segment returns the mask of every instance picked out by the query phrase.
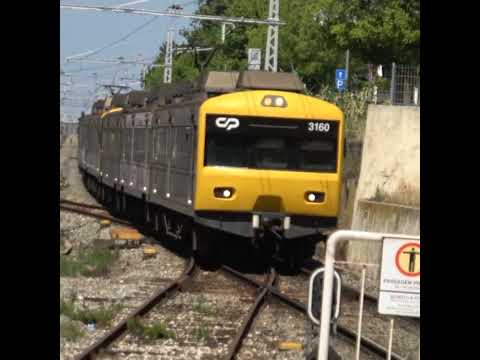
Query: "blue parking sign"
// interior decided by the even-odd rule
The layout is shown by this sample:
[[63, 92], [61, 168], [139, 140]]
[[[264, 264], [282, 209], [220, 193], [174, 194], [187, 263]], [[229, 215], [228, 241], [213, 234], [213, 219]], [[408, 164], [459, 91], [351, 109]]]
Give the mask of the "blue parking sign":
[[345, 69], [336, 69], [336, 74], [335, 72], [336, 77], [335, 81], [336, 85], [336, 89], [340, 91], [344, 91], [345, 89], [346, 76], [346, 72]]
[[346, 79], [346, 73], [345, 69], [336, 69], [336, 78], [337, 80], [341, 80], [345, 81]]

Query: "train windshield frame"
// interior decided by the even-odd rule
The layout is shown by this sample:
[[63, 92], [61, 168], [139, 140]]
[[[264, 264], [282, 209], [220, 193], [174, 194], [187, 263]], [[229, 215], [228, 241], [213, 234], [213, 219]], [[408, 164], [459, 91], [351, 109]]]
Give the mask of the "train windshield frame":
[[289, 119], [257, 117], [247, 117], [216, 115], [207, 115], [204, 166], [215, 166], [267, 170], [336, 173], [338, 160], [338, 133], [339, 121], [327, 120]]

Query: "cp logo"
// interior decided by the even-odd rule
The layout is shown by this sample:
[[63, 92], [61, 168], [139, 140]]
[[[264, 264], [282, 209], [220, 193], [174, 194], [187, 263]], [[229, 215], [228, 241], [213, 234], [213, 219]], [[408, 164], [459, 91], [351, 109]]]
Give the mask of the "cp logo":
[[220, 128], [226, 128], [227, 131], [231, 131], [229, 130], [237, 128], [239, 127], [239, 120], [236, 118], [230, 118], [222, 117], [218, 117], [215, 122], [216, 126]]

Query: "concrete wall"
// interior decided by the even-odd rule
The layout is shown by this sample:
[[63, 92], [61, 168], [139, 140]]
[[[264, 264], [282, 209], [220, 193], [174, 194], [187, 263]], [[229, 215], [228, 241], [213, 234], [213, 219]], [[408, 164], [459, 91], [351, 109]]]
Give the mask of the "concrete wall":
[[[420, 209], [417, 207], [413, 207], [381, 202], [365, 200], [358, 200], [354, 220], [353, 229], [374, 232], [402, 234], [419, 234], [420, 230]], [[379, 264], [381, 257], [381, 243], [365, 242], [352, 242], [345, 245], [343, 250], [347, 261], [357, 263], [362, 263]], [[367, 270], [369, 278], [376, 279], [378, 276], [378, 269], [372, 268]]]
[[362, 143], [357, 141], [355, 142], [349, 142], [347, 137], [346, 156], [344, 162], [344, 169], [341, 200], [341, 208], [338, 227], [343, 229], [351, 227], [356, 190], [358, 183], [362, 153]]
[[420, 107], [412, 106], [369, 105], [363, 146], [362, 161], [356, 197], [356, 203], [360, 199], [370, 199], [374, 197], [378, 187], [383, 193], [392, 194], [398, 192], [406, 185], [416, 189], [419, 197], [420, 177]]
[[[360, 175], [355, 196], [352, 224], [351, 229], [368, 231], [410, 234], [419, 234], [420, 220], [420, 111], [420, 107], [370, 105], [368, 110], [367, 121], [363, 146]], [[380, 261], [381, 248], [380, 244], [356, 243], [351, 242], [346, 246], [345, 253], [346, 260], [351, 262], [376, 263]], [[376, 278], [377, 272], [373, 269], [368, 276]], [[380, 193], [383, 201], [370, 201], [379, 199]]]

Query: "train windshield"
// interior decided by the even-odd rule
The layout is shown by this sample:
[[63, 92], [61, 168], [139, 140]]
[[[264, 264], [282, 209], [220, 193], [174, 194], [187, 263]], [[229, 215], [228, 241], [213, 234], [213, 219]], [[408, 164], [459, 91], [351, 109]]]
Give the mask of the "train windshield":
[[205, 159], [205, 166], [223, 166], [262, 169], [319, 172], [337, 172], [337, 158], [338, 124], [332, 121], [327, 127], [330, 133], [308, 130], [308, 122], [304, 121], [273, 120], [269, 122], [263, 118], [252, 119], [236, 118], [228, 122], [225, 117], [214, 117], [207, 118], [207, 129]]

